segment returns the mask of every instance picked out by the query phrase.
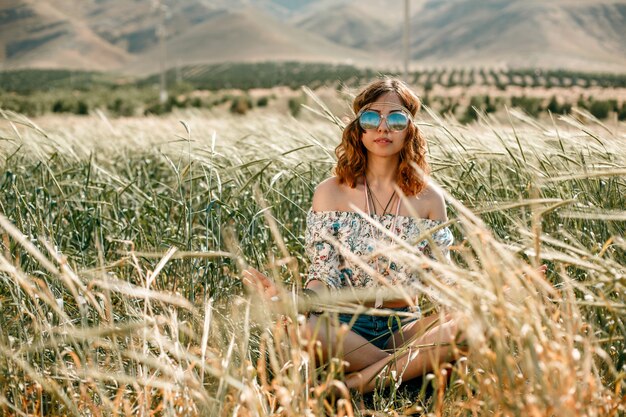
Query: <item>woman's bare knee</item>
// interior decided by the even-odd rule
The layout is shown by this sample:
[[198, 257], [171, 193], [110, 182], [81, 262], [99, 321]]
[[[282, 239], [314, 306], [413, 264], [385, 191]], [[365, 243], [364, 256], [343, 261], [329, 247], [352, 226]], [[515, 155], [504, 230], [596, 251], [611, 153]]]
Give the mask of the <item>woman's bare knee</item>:
[[301, 327], [302, 337], [314, 351], [317, 359], [327, 361], [331, 357], [338, 357], [345, 361], [346, 371], [352, 371], [359, 370], [377, 361], [389, 356], [389, 354], [370, 343], [364, 338], [353, 331], [346, 325], [336, 326], [329, 317], [311, 315]]
[[310, 341], [315, 340], [325, 344], [335, 340], [337, 332], [333, 325], [329, 322], [328, 318], [320, 317], [316, 315], [312, 315], [306, 319], [305, 323], [301, 328], [302, 335], [305, 339]]

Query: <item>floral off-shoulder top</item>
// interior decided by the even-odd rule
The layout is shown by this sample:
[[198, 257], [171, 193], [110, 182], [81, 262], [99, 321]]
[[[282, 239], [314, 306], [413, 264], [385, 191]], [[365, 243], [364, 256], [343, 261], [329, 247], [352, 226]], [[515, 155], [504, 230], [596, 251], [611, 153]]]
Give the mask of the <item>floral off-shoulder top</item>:
[[[310, 264], [307, 282], [318, 280], [326, 284], [330, 290], [334, 290], [349, 286], [360, 288], [365, 288], [379, 285], [379, 280], [364, 271], [357, 263], [363, 261], [375, 271], [382, 275], [392, 284], [400, 283], [409, 284], [419, 279], [416, 272], [416, 267], [390, 261], [382, 256], [368, 256], [374, 251], [382, 250], [392, 244], [391, 239], [378, 229], [367, 219], [357, 212], [343, 211], [329, 211], [317, 212], [310, 210], [307, 216], [307, 225], [305, 235], [307, 254], [310, 260]], [[441, 224], [441, 221], [389, 214], [384, 215], [372, 215], [373, 220], [379, 223], [391, 232], [400, 239], [405, 240], [427, 256], [435, 258], [427, 239], [414, 242], [427, 231]], [[453, 241], [452, 233], [447, 226], [433, 232], [431, 238], [445, 257], [449, 259], [449, 247]]]

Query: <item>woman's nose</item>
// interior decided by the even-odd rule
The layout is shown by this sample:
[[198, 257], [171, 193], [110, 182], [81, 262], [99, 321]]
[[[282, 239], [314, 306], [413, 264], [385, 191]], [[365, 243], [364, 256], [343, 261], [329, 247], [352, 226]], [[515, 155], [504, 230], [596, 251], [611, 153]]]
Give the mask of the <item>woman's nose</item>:
[[387, 118], [385, 117], [381, 117], [381, 120], [378, 126], [377, 130], [381, 132], [385, 132], [389, 130], [387, 123]]

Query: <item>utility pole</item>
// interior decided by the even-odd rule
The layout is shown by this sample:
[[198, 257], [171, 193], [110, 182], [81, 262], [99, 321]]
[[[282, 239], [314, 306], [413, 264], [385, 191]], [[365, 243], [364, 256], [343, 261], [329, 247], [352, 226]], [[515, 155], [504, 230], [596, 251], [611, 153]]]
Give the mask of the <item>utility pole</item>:
[[164, 104], [168, 98], [166, 83], [166, 55], [165, 38], [166, 32], [165, 23], [167, 10], [167, 6], [158, 1], [155, 6], [159, 15], [159, 20], [157, 28], [157, 34], [159, 38], [160, 54], [160, 87], [159, 100], [161, 104]]
[[404, 32], [403, 41], [404, 63], [404, 81], [408, 82], [410, 51], [410, 0], [404, 0]]

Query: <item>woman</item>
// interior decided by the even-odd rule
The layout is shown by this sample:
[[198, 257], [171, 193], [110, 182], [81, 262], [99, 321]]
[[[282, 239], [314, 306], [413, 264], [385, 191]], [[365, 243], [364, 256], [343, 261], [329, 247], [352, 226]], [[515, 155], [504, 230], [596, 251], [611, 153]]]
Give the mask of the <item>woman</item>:
[[[419, 98], [402, 82], [394, 79], [382, 79], [369, 85], [354, 100], [353, 107], [356, 117], [345, 128], [341, 143], [336, 150], [338, 159], [334, 176], [319, 184], [313, 196], [312, 208], [307, 217], [306, 247], [312, 262], [304, 292], [308, 296], [349, 287], [354, 288], [379, 287], [382, 280], [387, 284], [408, 284], [418, 278], [414, 265], [395, 264], [385, 257], [367, 255], [390, 244], [390, 238], [364, 216], [370, 216], [398, 238], [410, 241], [447, 220], [445, 202], [441, 193], [425, 180], [415, 167], [425, 173], [429, 170], [425, 159], [426, 143], [412, 119], [420, 108]], [[349, 324], [351, 330], [341, 337], [336, 337], [335, 326], [320, 325], [323, 316], [311, 315], [307, 322], [307, 336], [319, 340], [325, 352], [342, 352], [348, 374], [346, 386], [366, 392], [374, 389], [377, 378], [393, 360], [394, 369], [404, 369], [402, 379], [407, 380], [422, 375], [450, 356], [458, 329], [453, 319], [436, 315], [423, 318], [415, 311], [408, 319], [390, 319], [384, 316], [341, 314], [338, 322]], [[278, 293], [274, 284], [257, 270], [245, 270], [247, 282], [261, 285], [270, 298]], [[453, 242], [449, 228], [441, 228], [431, 236], [443, 255], [448, 257], [448, 246]], [[377, 300], [374, 306], [395, 311], [409, 312], [408, 301], [402, 300]], [[433, 249], [423, 240], [417, 247], [431, 257]]]

